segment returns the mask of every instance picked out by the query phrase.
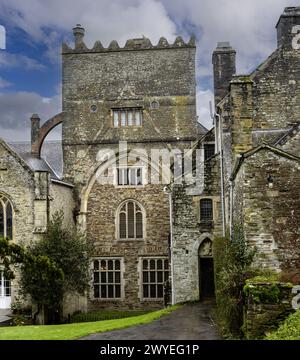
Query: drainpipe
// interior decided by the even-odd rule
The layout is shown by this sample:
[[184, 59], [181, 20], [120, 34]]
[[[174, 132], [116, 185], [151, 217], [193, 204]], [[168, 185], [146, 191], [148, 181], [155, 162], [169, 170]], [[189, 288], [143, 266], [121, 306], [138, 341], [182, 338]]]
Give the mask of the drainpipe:
[[233, 192], [234, 184], [232, 180], [230, 182], [230, 226], [229, 224], [230, 230], [230, 239], [232, 238], [232, 234], [233, 220]]
[[175, 296], [174, 277], [174, 273], [173, 254], [173, 220], [172, 222], [173, 217], [173, 213], [172, 208], [173, 204], [172, 199], [172, 192], [167, 186], [164, 188], [164, 192], [168, 194], [169, 200], [169, 208], [170, 228], [170, 261], [171, 269], [170, 267], [171, 273], [171, 304], [174, 305], [175, 305]]
[[220, 160], [220, 166], [221, 186], [221, 195], [222, 215], [222, 233], [224, 238], [226, 234], [226, 227], [225, 206], [225, 198], [224, 177], [224, 166], [223, 145], [223, 133], [221, 117], [220, 115], [216, 113], [215, 115], [216, 119], [216, 127], [219, 126], [219, 135], [218, 139], [215, 139], [219, 142]]

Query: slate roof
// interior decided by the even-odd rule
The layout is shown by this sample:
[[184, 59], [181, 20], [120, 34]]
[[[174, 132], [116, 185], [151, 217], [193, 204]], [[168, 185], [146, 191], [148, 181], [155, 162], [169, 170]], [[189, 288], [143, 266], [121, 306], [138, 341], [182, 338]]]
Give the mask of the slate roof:
[[31, 143], [28, 141], [21, 142], [14, 142], [8, 143], [16, 152], [29, 166], [31, 168], [36, 171], [49, 171], [53, 180], [58, 180], [62, 177], [63, 167], [62, 145], [61, 141], [49, 141], [44, 143], [42, 148], [41, 159], [32, 156], [31, 151]]

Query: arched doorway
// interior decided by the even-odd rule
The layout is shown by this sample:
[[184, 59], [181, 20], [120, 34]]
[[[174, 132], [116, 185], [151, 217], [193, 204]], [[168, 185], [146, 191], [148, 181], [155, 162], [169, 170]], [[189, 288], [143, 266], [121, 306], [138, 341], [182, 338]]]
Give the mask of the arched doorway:
[[200, 244], [198, 253], [199, 259], [199, 282], [200, 300], [209, 299], [215, 297], [214, 274], [214, 269], [212, 249], [212, 242], [208, 237]]

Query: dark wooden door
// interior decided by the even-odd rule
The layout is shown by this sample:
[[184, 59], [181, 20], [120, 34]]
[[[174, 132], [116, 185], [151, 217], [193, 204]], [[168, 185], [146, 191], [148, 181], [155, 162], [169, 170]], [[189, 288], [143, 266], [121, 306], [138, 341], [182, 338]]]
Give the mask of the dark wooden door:
[[213, 298], [215, 295], [214, 277], [214, 273], [213, 258], [199, 258], [200, 282], [200, 298], [201, 300], [209, 298]]

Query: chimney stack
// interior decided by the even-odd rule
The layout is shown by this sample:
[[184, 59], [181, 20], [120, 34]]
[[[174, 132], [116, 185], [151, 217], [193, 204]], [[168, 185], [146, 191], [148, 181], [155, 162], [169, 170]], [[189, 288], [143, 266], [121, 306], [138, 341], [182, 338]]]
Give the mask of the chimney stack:
[[236, 51], [231, 47], [229, 42], [218, 42], [217, 47], [213, 53], [212, 58], [214, 78], [214, 85], [215, 107], [223, 97], [228, 93], [229, 89], [229, 84], [236, 72]]
[[40, 118], [38, 114], [33, 114], [31, 117], [31, 153], [38, 156], [38, 148], [37, 148], [39, 140], [40, 126]]
[[278, 48], [280, 45], [283, 49], [288, 50], [296, 49], [296, 47], [300, 45], [300, 35], [299, 37], [300, 29], [300, 7], [286, 7], [283, 13], [280, 17], [278, 22], [276, 26], [277, 30], [277, 40]]
[[76, 27], [73, 28], [73, 33], [75, 40], [75, 49], [78, 48], [80, 48], [83, 43], [84, 33], [85, 35], [85, 29], [79, 24], [77, 24]]

